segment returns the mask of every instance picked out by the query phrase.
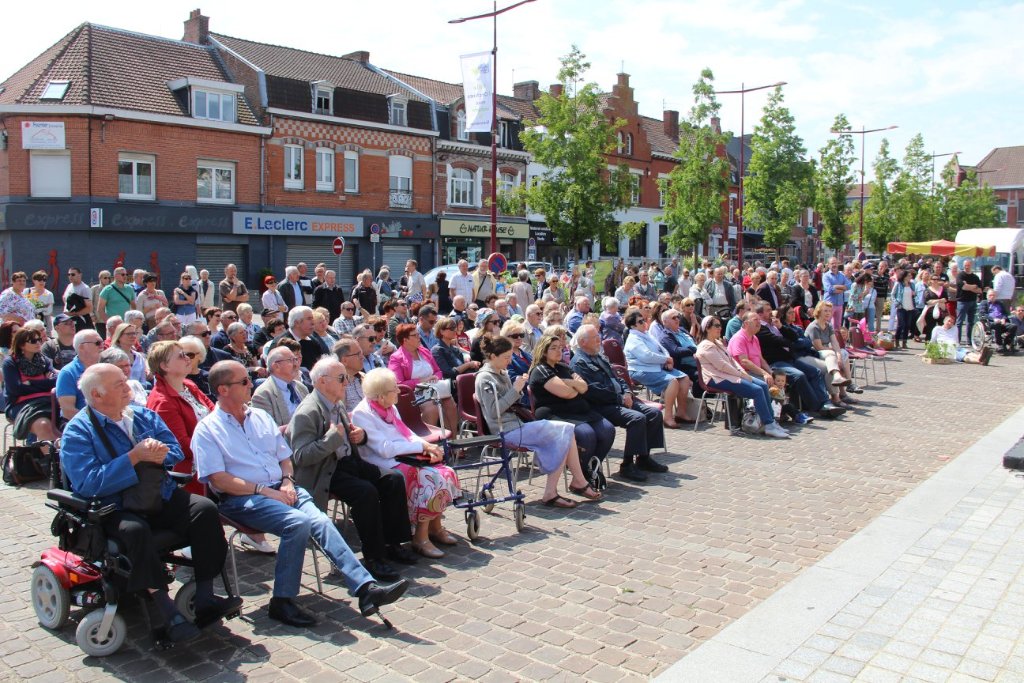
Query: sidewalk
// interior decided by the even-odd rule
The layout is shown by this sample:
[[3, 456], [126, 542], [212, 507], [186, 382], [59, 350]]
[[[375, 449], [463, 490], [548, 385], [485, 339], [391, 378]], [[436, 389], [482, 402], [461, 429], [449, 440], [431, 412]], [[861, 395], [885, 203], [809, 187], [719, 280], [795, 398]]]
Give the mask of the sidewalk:
[[1001, 468], [1002, 455], [1011, 450], [1024, 451], [1024, 409], [1019, 410], [852, 538], [750, 612], [665, 671], [659, 681], [749, 682], [942, 681], [1024, 681], [1024, 480]]

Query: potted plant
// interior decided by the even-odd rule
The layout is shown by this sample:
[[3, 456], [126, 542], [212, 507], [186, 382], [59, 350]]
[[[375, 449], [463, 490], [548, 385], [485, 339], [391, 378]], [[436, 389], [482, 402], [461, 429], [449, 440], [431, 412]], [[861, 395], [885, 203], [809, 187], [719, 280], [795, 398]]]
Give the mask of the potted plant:
[[934, 364], [949, 364], [953, 362], [946, 344], [935, 342], [926, 342], [922, 359], [925, 363]]

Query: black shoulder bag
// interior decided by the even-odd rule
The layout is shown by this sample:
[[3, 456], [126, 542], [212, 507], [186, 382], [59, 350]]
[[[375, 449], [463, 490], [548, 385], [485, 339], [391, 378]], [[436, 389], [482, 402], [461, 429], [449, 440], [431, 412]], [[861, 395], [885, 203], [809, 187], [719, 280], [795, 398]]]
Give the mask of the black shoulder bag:
[[[143, 515], [152, 515], [158, 513], [162, 508], [163, 503], [162, 494], [163, 483], [167, 475], [162, 464], [146, 462], [141, 462], [135, 465], [135, 471], [139, 482], [127, 488], [122, 493], [122, 506], [124, 510]], [[119, 457], [91, 408], [88, 408], [89, 416], [94, 429], [112, 458]]]

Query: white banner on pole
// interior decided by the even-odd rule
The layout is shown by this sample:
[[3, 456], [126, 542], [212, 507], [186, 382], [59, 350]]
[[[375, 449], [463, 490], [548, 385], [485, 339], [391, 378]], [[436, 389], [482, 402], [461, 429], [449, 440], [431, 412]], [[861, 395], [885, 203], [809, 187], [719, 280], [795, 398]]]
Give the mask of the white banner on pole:
[[493, 77], [493, 56], [491, 52], [482, 52], [460, 56], [463, 81], [467, 132], [491, 132], [494, 113], [492, 107]]

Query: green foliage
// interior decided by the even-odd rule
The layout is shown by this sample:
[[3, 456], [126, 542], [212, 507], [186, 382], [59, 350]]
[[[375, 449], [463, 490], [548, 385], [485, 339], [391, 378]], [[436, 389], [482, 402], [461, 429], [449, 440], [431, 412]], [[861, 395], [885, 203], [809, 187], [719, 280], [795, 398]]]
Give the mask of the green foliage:
[[573, 46], [571, 52], [562, 59], [558, 79], [563, 86], [563, 93], [556, 98], [545, 93], [537, 103], [540, 113], [536, 126], [525, 131], [522, 136], [523, 146], [545, 169], [539, 183], [519, 189], [517, 193], [532, 210], [542, 214], [561, 246], [577, 251], [587, 239], [596, 239], [605, 244], [617, 243], [617, 225], [613, 218], [613, 211], [628, 206], [633, 183], [624, 164], [609, 174], [605, 155], [615, 150], [616, 130], [624, 124], [624, 120], [609, 121], [602, 111], [597, 84], [583, 82], [584, 74], [590, 66], [577, 46]]
[[997, 207], [995, 193], [987, 184], [979, 185], [977, 175], [972, 169], [964, 180], [957, 185], [957, 174], [959, 167], [955, 157], [947, 163], [942, 172], [941, 177], [942, 181], [936, 192], [938, 231], [937, 237], [951, 240], [955, 239], [956, 233], [962, 229], [985, 227], [995, 227], [1001, 225], [1001, 217]]
[[931, 185], [932, 157], [926, 152], [922, 136], [919, 132], [911, 139], [906, 148], [902, 165], [893, 184], [891, 203], [897, 223], [897, 237], [903, 241], [924, 241], [930, 239], [935, 232], [936, 212], [930, 191]]
[[[852, 213], [847, 202], [848, 189], [854, 184], [855, 178], [852, 166], [854, 159], [854, 147], [851, 135], [844, 134], [833, 137], [820, 150], [820, 161], [816, 168], [814, 184], [815, 190], [814, 206], [823, 223], [822, 241], [830, 250], [841, 250], [849, 240], [847, 227]], [[851, 126], [844, 114], [838, 114], [831, 129], [833, 133], [849, 130]]]
[[705, 68], [693, 87], [694, 103], [687, 118], [681, 123], [679, 145], [673, 156], [679, 161], [667, 178], [659, 179], [658, 183], [665, 199], [664, 214], [656, 219], [668, 226], [668, 244], [671, 250], [692, 251], [698, 244], [707, 242], [712, 226], [722, 221], [722, 202], [728, 190], [728, 158], [717, 155], [718, 147], [727, 143], [728, 136], [711, 128], [711, 118], [717, 116], [720, 108], [715, 96], [713, 85], [714, 78], [710, 69]]
[[864, 230], [865, 239], [875, 253], [883, 253], [888, 243], [896, 239], [897, 231], [897, 220], [892, 202], [892, 186], [899, 170], [897, 161], [890, 156], [888, 139], [883, 138], [873, 166], [875, 173], [871, 194], [865, 206]]
[[804, 158], [806, 151], [801, 138], [796, 134], [794, 118], [783, 104], [782, 88], [777, 86], [766, 104], [760, 123], [755, 127], [751, 142], [751, 157], [749, 165], [749, 175], [744, 184], [744, 224], [764, 233], [764, 243], [768, 246], [777, 249], [790, 239], [792, 229], [796, 224], [801, 210], [809, 204], [812, 191], [813, 168]]

